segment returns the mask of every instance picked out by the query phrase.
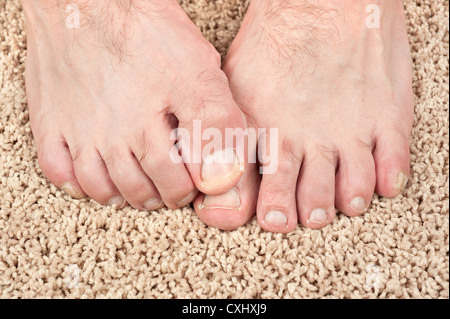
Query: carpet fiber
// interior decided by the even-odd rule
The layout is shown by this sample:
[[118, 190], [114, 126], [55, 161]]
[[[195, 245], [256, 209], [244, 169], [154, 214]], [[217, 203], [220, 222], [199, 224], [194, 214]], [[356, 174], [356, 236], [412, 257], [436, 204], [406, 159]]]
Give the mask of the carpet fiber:
[[[190, 207], [174, 211], [166, 209], [154, 212], [142, 212], [129, 208], [120, 210], [104, 207], [90, 200], [71, 200], [50, 183], [40, 171], [28, 119], [23, 73], [26, 54], [26, 37], [22, 12], [18, 0], [0, 0], [0, 298], [69, 297], [170, 298], [449, 298], [449, 213], [448, 48], [448, 31], [449, 5], [447, 0], [405, 0], [414, 61], [414, 90], [416, 97], [416, 115], [411, 144], [412, 162], [412, 176], [405, 195], [393, 200], [375, 197], [370, 211], [362, 217], [350, 219], [340, 214], [329, 227], [319, 231], [309, 230], [299, 226], [293, 233], [285, 235], [262, 232], [255, 219], [236, 231], [226, 232], [206, 227]], [[239, 27], [248, 3], [244, 0], [180, 0], [183, 6], [208, 39], [224, 55]]]

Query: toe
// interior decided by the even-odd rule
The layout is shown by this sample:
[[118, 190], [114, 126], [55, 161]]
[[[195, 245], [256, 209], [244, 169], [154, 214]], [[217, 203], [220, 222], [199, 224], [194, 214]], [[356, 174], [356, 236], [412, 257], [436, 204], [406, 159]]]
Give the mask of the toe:
[[376, 176], [377, 180], [376, 187], [376, 191], [379, 195], [390, 198], [396, 197], [402, 193], [406, 187], [410, 173], [410, 159], [409, 140], [407, 137], [394, 132], [386, 133], [378, 138], [374, 152], [374, 157], [376, 169]]
[[105, 153], [100, 152], [105, 163], [112, 181], [113, 181], [117, 188], [128, 203], [137, 209], [142, 209], [151, 210], [161, 208], [162, 204], [161, 198], [154, 184], [143, 170], [135, 156], [127, 146], [122, 144], [122, 147], [118, 147], [111, 149]]
[[260, 180], [259, 172], [255, 164], [247, 166], [247, 170], [237, 185], [226, 193], [219, 195], [207, 195], [201, 194], [194, 200], [194, 207], [199, 218], [207, 225], [218, 228], [222, 230], [234, 230], [244, 225], [255, 215], [256, 209], [256, 204]]
[[333, 152], [326, 152], [319, 147], [316, 151], [307, 152], [303, 163], [299, 178], [297, 192], [297, 203], [300, 222], [306, 227], [317, 229], [324, 227], [330, 223], [334, 219], [335, 213], [335, 183], [336, 161]]
[[[37, 144], [38, 150], [38, 158], [40, 166], [44, 174], [49, 178], [51, 182], [72, 197], [78, 199], [86, 197], [86, 195], [76, 177], [72, 159], [68, 146], [63, 138], [53, 138], [49, 137], [41, 140], [42, 142]], [[41, 139], [36, 138], [37, 142]]]
[[185, 132], [187, 139], [183, 135], [178, 145], [182, 151], [184, 161], [192, 179], [198, 189], [205, 194], [214, 195], [223, 194], [235, 186], [243, 174], [246, 161], [246, 144], [244, 136], [246, 125], [245, 117], [233, 99], [226, 76], [218, 69], [205, 71], [199, 75], [192, 90], [194, 94], [185, 107], [176, 109], [174, 113], [179, 121], [179, 133]]
[[339, 157], [339, 168], [336, 177], [336, 200], [335, 198], [336, 207], [342, 212], [349, 216], [358, 216], [366, 212], [371, 202], [373, 195], [376, 181], [375, 166], [372, 154], [369, 148], [356, 146], [345, 151], [340, 152]]
[[276, 172], [270, 173], [264, 173], [261, 184], [259, 194], [257, 210], [258, 221], [263, 229], [273, 232], [283, 233], [287, 233], [295, 229], [298, 223], [296, 199], [296, 189], [301, 163], [299, 159], [280, 152], [277, 168]]
[[124, 206], [126, 203], [124, 199], [112, 181], [105, 165], [97, 150], [93, 147], [86, 147], [82, 149], [71, 147], [71, 155], [72, 155], [75, 174], [84, 191], [93, 199], [102, 204], [113, 205], [120, 207]]
[[157, 123], [163, 123], [163, 118], [154, 125], [143, 135], [142, 141], [133, 145], [132, 150], [141, 166], [143, 170], [155, 185], [162, 199], [167, 206], [172, 209], [176, 209], [189, 204], [194, 200], [198, 193], [186, 168], [182, 161], [178, 161], [170, 155], [175, 151], [174, 142], [170, 140], [171, 131]]

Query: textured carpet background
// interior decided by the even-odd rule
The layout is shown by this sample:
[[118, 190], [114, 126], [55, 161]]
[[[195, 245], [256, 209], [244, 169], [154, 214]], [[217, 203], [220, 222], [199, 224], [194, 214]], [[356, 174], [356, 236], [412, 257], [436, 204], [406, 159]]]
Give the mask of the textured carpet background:
[[[189, 207], [174, 211], [165, 209], [155, 212], [141, 212], [128, 208], [121, 210], [103, 207], [90, 200], [72, 200], [47, 181], [38, 167], [36, 152], [28, 121], [23, 75], [26, 52], [26, 38], [19, 0], [0, 0], [0, 297], [55, 297], [242, 298], [316, 298], [320, 297], [345, 298], [392, 298], [449, 297], [449, 211], [448, 48], [448, 31], [449, 5], [447, 0], [406, 0], [410, 37], [415, 64], [414, 89], [416, 96], [416, 118], [411, 145], [412, 159], [412, 177], [406, 194], [394, 200], [375, 198], [371, 209], [365, 216], [352, 219], [339, 215], [332, 225], [318, 232], [299, 227], [289, 235], [272, 234], [262, 231], [255, 220], [236, 231], [226, 232], [206, 227]], [[208, 39], [224, 54], [239, 28], [248, 0], [180, 0], [183, 6]]]

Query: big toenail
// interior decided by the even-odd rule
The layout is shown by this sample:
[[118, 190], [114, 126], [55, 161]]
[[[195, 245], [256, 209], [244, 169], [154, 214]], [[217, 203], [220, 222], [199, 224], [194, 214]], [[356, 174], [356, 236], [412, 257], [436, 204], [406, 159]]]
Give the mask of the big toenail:
[[77, 199], [81, 199], [85, 197], [85, 194], [72, 184], [70, 183], [66, 183], [61, 186], [61, 190], [73, 198]]
[[126, 203], [125, 199], [121, 196], [117, 196], [113, 197], [109, 200], [107, 205], [112, 206], [116, 205], [118, 208], [122, 208], [124, 207]]
[[402, 191], [405, 189], [408, 182], [408, 178], [406, 174], [402, 172], [400, 172], [397, 177], [397, 179], [394, 187], [398, 190], [401, 191]]
[[240, 195], [237, 189], [235, 187], [226, 193], [219, 195], [215, 196], [209, 195], [205, 195], [203, 202], [200, 207], [200, 209], [220, 209], [231, 210], [240, 208], [241, 204]]
[[287, 218], [285, 214], [279, 211], [273, 210], [272, 210], [268, 212], [265, 217], [265, 222], [273, 226], [279, 227], [283, 226], [287, 226], [288, 219]]
[[319, 224], [323, 224], [327, 222], [328, 217], [327, 212], [323, 209], [316, 209], [312, 211], [308, 220], [308, 223]]
[[207, 184], [220, 184], [228, 180], [233, 179], [237, 175], [243, 172], [244, 168], [239, 162], [239, 160], [234, 149], [228, 149], [219, 151], [211, 155], [206, 156], [203, 160], [201, 175], [203, 182]]
[[162, 200], [157, 198], [153, 198], [145, 202], [143, 205], [146, 210], [149, 211], [155, 210], [159, 208], [163, 205], [163, 201]]
[[183, 207], [191, 203], [197, 195], [198, 194], [198, 190], [196, 189], [183, 199], [176, 203], [177, 207]]
[[361, 214], [367, 211], [366, 203], [362, 197], [357, 197], [353, 199], [350, 204], [351, 209], [356, 213]]

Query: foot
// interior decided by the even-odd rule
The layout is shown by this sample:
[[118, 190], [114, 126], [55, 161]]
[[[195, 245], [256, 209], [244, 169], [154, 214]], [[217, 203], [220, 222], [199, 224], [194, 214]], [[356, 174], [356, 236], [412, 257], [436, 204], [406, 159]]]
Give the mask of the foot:
[[[229, 191], [241, 177], [245, 160], [235, 154], [232, 163], [224, 164], [198, 161], [178, 162], [172, 158], [176, 136], [173, 129], [182, 129], [193, 134], [195, 119], [202, 124], [200, 133], [211, 127], [223, 132], [225, 128], [245, 128], [245, 118], [234, 101], [225, 75], [220, 68], [220, 56], [187, 16], [175, 0], [161, 2], [149, 1], [109, 1], [107, 6], [94, 1], [71, 1], [39, 0], [23, 2], [28, 28], [28, 53], [26, 71], [26, 80], [31, 124], [39, 155], [39, 162], [43, 172], [54, 184], [75, 198], [90, 197], [101, 203], [122, 206], [128, 203], [138, 209], [154, 210], [166, 205], [170, 208], [177, 208], [188, 204], [201, 192], [214, 195]], [[198, 149], [183, 143], [183, 158], [187, 153], [198, 154]], [[76, 25], [78, 12], [80, 24]]]
[[[278, 169], [276, 173], [263, 175], [257, 206], [257, 217], [261, 226], [269, 231], [286, 233], [292, 231], [299, 222], [305, 226], [316, 229], [326, 226], [333, 220], [336, 208], [348, 216], [359, 216], [368, 210], [374, 191], [383, 196], [394, 197], [402, 193], [409, 176], [409, 140], [413, 119], [413, 105], [411, 61], [402, 4], [400, 0], [377, 1], [380, 12], [380, 28], [374, 28], [369, 5], [372, 1], [350, 0], [329, 1], [321, 0], [313, 1], [293, 0], [273, 1], [252, 1], [242, 27], [229, 52], [224, 66], [235, 100], [246, 115], [250, 126], [262, 128], [278, 128]], [[264, 153], [267, 145], [259, 144]]]

